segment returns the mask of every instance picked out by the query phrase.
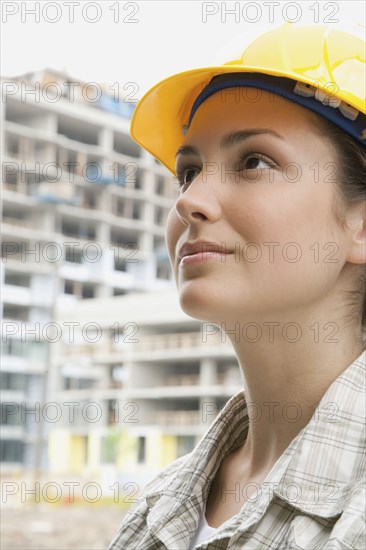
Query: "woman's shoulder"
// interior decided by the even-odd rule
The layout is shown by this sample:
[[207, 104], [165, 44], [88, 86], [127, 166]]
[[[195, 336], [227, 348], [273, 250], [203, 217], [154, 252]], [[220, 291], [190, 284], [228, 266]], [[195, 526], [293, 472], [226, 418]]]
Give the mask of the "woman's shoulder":
[[108, 548], [108, 550], [124, 550], [127, 544], [136, 544], [142, 541], [145, 536], [147, 531], [146, 518], [151, 508], [158, 499], [164, 494], [178, 474], [192, 453], [189, 453], [178, 458], [167, 465], [148, 482], [140, 490], [136, 501], [129, 509], [123, 519], [118, 532]]
[[179, 472], [189, 460], [189, 459], [192, 454], [192, 452], [184, 455], [176, 459], [164, 467], [143, 486], [141, 488], [138, 494], [138, 498], [134, 505], [129, 510], [128, 515], [135, 512], [139, 509], [146, 507], [146, 499], [148, 499], [147, 505], [151, 506], [153, 500], [160, 497], [171, 485], [173, 480], [175, 480], [179, 474]]
[[181, 469], [189, 460], [193, 452], [184, 455], [176, 459], [172, 462], [168, 464], [159, 472], [144, 486], [141, 496], [153, 493], [164, 491], [170, 484], [172, 478], [176, 479], [175, 478], [178, 473]]

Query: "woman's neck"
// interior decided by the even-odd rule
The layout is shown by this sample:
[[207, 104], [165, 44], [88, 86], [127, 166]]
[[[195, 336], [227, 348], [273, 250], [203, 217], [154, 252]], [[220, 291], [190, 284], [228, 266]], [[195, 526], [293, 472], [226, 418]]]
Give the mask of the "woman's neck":
[[[274, 329], [272, 338], [266, 341], [264, 336], [256, 343], [248, 343], [244, 338], [236, 339], [234, 333], [230, 335], [243, 376], [250, 423], [247, 438], [242, 450], [246, 458], [247, 469], [253, 476], [275, 462], [281, 455], [296, 435], [307, 425], [324, 394], [337, 377], [360, 355], [364, 347], [360, 340], [355, 340], [355, 330], [338, 330], [336, 335], [331, 336], [332, 326], [328, 327], [320, 333], [314, 335], [314, 329], [302, 333], [302, 338], [296, 342], [286, 341], [283, 337], [282, 331]], [[290, 336], [294, 339], [294, 331]]]

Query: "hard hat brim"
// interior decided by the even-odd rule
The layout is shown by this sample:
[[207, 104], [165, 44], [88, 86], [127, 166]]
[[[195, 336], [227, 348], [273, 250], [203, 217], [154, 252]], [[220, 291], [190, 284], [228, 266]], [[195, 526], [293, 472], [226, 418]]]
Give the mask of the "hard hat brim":
[[322, 93], [345, 103], [359, 112], [366, 114], [365, 81], [365, 42], [358, 37], [322, 26], [305, 26], [297, 29], [289, 23], [263, 35], [246, 48], [241, 58], [220, 65], [193, 69], [174, 74], [160, 81], [147, 91], [139, 101], [133, 113], [130, 126], [130, 134], [134, 140], [163, 164], [175, 176], [175, 155], [184, 140], [184, 127], [187, 127], [190, 113], [196, 98], [215, 76], [231, 73], [260, 73], [289, 79], [312, 86]]
[[[214, 76], [221, 74], [236, 72], [264, 72], [263, 69], [255, 71], [253, 67], [244, 67], [240, 65], [232, 65], [225, 67], [221, 65], [198, 69], [194, 69], [175, 74], [159, 82], [146, 92], [139, 101], [132, 115], [130, 126], [130, 134], [133, 139], [162, 163], [171, 173], [175, 175], [175, 155], [184, 138], [182, 127], [188, 123], [189, 114], [195, 99], [198, 95]], [[274, 71], [269, 70], [265, 73], [279, 76], [286, 76]]]

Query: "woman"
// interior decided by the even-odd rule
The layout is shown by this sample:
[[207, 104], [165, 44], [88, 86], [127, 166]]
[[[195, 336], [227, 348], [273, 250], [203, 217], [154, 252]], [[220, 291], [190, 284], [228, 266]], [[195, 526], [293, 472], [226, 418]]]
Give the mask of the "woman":
[[166, 242], [182, 308], [191, 317], [218, 324], [224, 336], [231, 339], [242, 373], [244, 390], [231, 398], [193, 451], [173, 462], [145, 487], [137, 503], [129, 511], [109, 550], [136, 549], [362, 549], [366, 548], [365, 509], [365, 293], [366, 233], [365, 193], [366, 141], [364, 42], [356, 36], [322, 26], [295, 26], [288, 24], [263, 35], [246, 48], [241, 58], [222, 66], [186, 71], [160, 82], [145, 94], [136, 108], [131, 126], [131, 136], [176, 175], [180, 193], [167, 221]]

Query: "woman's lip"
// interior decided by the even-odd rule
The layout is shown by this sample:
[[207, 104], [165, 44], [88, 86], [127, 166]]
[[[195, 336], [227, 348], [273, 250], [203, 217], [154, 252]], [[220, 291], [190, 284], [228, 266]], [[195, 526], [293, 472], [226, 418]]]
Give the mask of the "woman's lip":
[[216, 261], [220, 260], [223, 264], [226, 260], [226, 256], [227, 256], [233, 253], [216, 252], [208, 251], [206, 252], [201, 252], [184, 256], [180, 261], [180, 265], [194, 264], [199, 263], [205, 263], [209, 261]]

